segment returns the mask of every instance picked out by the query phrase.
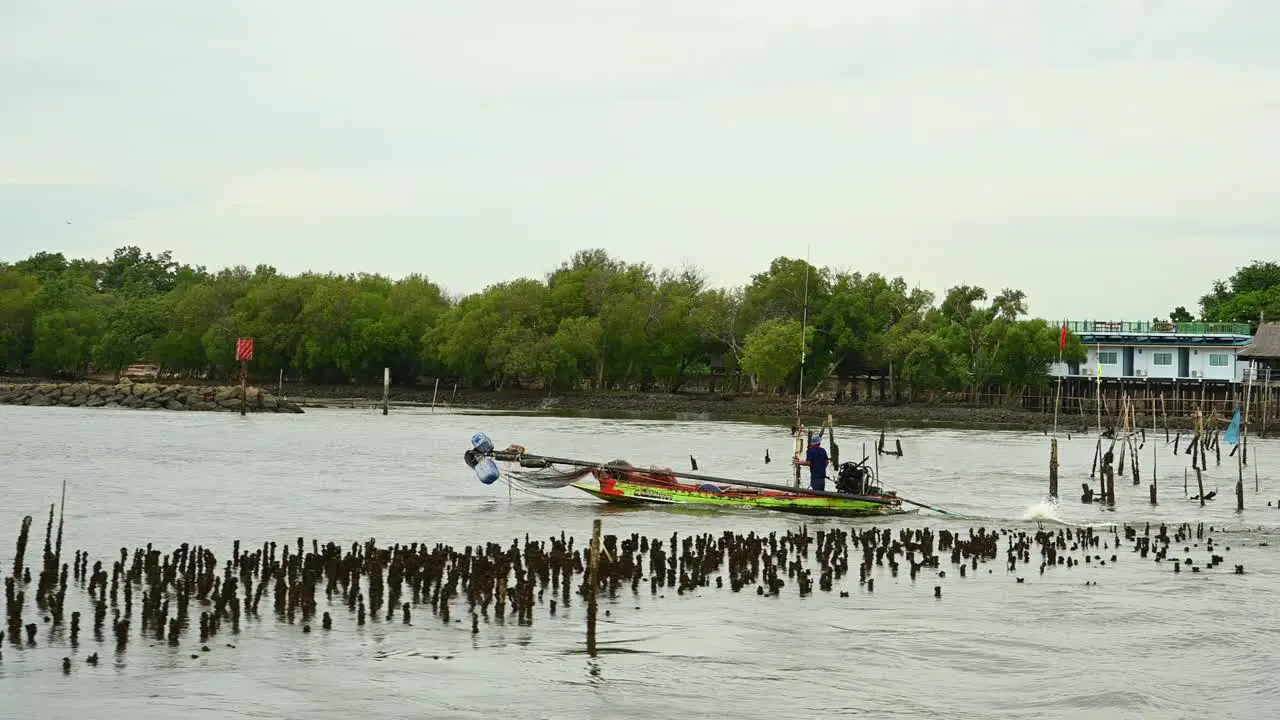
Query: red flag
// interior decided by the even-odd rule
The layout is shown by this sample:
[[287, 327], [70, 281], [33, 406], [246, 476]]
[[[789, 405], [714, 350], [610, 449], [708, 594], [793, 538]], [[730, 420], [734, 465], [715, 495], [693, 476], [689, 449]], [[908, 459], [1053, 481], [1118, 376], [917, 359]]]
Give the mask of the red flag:
[[1067, 328], [1064, 322], [1061, 327], [1060, 334], [1059, 342], [1060, 348], [1060, 352], [1065, 351], [1065, 346], [1067, 342]]

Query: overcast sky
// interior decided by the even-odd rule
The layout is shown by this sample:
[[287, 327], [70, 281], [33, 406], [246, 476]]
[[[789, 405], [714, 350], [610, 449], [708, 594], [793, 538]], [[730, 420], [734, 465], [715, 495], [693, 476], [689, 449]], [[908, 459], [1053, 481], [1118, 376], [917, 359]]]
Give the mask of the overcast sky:
[[810, 256], [815, 264], [893, 274], [938, 293], [959, 283], [1024, 289], [1036, 316], [1149, 318], [1195, 302], [1215, 279], [1254, 259], [1280, 259], [1280, 1], [1033, 0], [463, 0], [218, 0], [5, 0], [0, 3], [0, 258], [13, 260], [43, 249], [99, 258], [125, 243], [211, 267], [268, 263], [286, 271], [424, 273], [456, 293], [515, 277], [547, 273], [576, 250], [600, 246], [625, 259], [662, 266], [700, 265], [716, 285], [742, 284], [778, 255]]

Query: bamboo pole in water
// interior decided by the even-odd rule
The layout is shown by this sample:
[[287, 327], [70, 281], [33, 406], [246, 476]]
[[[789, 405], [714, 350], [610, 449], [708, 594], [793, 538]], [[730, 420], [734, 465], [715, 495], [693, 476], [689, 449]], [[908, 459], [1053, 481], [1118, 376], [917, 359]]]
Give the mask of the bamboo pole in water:
[[1248, 427], [1250, 410], [1251, 406], [1252, 392], [1256, 371], [1251, 367], [1249, 373], [1249, 381], [1246, 388], [1244, 408], [1241, 432], [1242, 461], [1244, 465], [1248, 465]]
[[1266, 437], [1272, 392], [1271, 381], [1271, 370], [1269, 368], [1265, 370], [1266, 375], [1263, 385], [1263, 405], [1262, 416], [1261, 437]]
[[1127, 408], [1128, 400], [1127, 395], [1122, 395], [1120, 403], [1119, 422], [1116, 431], [1116, 435], [1113, 439], [1113, 443], [1118, 440], [1120, 444], [1120, 452], [1117, 466], [1119, 474], [1123, 477], [1125, 472], [1126, 451], [1128, 443], [1128, 434], [1127, 430], [1128, 418]]
[[[1150, 487], [1150, 501], [1152, 505], [1157, 505], [1158, 485], [1158, 469], [1157, 471], [1158, 443], [1154, 441], [1157, 430], [1156, 426], [1157, 416], [1155, 408], [1155, 397], [1149, 397], [1151, 408], [1153, 435], [1153, 450], [1152, 481]], [[1163, 402], [1163, 393], [1160, 398]]]
[[1165, 430], [1165, 441], [1168, 442], [1168, 416], [1166, 411], [1165, 396], [1163, 392], [1160, 395], [1160, 407], [1162, 419]]
[[[1058, 423], [1058, 418], [1061, 402], [1062, 376], [1059, 376], [1055, 395], [1054, 414], [1053, 436], [1051, 440], [1049, 476], [1049, 491], [1050, 497], [1056, 500], [1059, 496], [1058, 491]], [[1061, 363], [1061, 351], [1059, 361]]]
[[1244, 507], [1243, 496], [1244, 498], [1243, 473], [1244, 467], [1247, 463], [1247, 455], [1248, 419], [1250, 406], [1252, 383], [1254, 373], [1251, 368], [1249, 375], [1250, 379], [1245, 391], [1245, 400], [1239, 440], [1237, 451], [1237, 462], [1238, 476], [1235, 490], [1237, 511], [1243, 511]]

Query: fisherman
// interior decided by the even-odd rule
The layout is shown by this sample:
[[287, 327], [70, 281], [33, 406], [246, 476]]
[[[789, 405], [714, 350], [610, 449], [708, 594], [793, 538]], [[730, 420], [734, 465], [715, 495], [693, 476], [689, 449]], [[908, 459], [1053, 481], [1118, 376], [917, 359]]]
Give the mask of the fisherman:
[[809, 440], [809, 446], [804, 461], [794, 458], [792, 463], [810, 467], [810, 490], [825, 491], [826, 472], [828, 464], [828, 454], [821, 445], [821, 435], [810, 435]]

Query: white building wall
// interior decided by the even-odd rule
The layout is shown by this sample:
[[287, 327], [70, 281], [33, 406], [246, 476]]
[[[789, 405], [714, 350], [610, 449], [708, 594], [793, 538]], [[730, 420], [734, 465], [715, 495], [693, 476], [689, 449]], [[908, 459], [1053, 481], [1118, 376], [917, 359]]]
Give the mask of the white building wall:
[[[1192, 348], [1190, 352], [1189, 370], [1194, 377], [1196, 372], [1201, 373], [1201, 377], [1210, 380], [1218, 380], [1239, 381], [1241, 378], [1237, 368], [1236, 356], [1240, 348], [1231, 347], [1229, 348]], [[1212, 356], [1217, 356], [1225, 359], [1225, 364], [1216, 366], [1211, 363]]]
[[[1162, 379], [1173, 379], [1179, 377], [1180, 346], [1133, 346], [1133, 373], [1124, 375], [1125, 346], [1104, 344], [1099, 345], [1087, 345], [1087, 360], [1079, 368], [1080, 376], [1094, 377], [1100, 366], [1102, 378], [1143, 377]], [[1235, 358], [1242, 347], [1190, 347], [1186, 379], [1203, 379], [1241, 382], [1247, 364]], [[1068, 375], [1069, 368], [1066, 364], [1053, 363], [1050, 367], [1050, 375]], [[1226, 356], [1225, 365], [1211, 365], [1210, 356]], [[1168, 365], [1156, 365], [1159, 354], [1167, 354]], [[1099, 365], [1099, 354], [1113, 362]]]
[[[1119, 378], [1123, 376], [1123, 348], [1119, 346], [1103, 344], [1099, 345], [1091, 345], [1087, 347], [1087, 360], [1080, 368], [1081, 375], [1090, 377], [1094, 377], [1099, 374], [1104, 378]], [[1099, 355], [1114, 362], [1099, 364]]]
[[[1134, 348], [1134, 374], [1138, 377], [1162, 379], [1173, 379], [1178, 377], [1179, 348], [1175, 346], [1144, 346]], [[1165, 364], [1157, 364], [1157, 361], [1165, 361]]]

